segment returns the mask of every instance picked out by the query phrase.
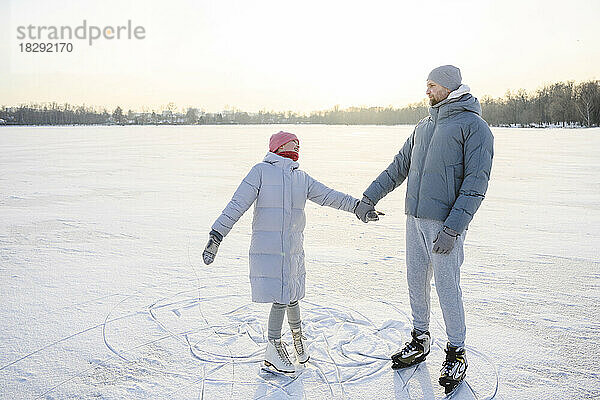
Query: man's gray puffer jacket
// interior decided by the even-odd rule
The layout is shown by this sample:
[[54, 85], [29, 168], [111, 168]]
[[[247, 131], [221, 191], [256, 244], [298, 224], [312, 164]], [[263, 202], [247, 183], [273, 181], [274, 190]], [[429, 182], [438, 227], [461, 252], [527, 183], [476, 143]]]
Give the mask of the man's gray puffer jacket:
[[405, 213], [416, 217], [441, 221], [448, 227], [460, 233], [467, 228], [484, 197], [487, 189], [492, 165], [493, 151], [493, 136], [487, 124], [481, 117], [481, 107], [477, 99], [468, 93], [468, 86], [464, 85], [449, 95], [447, 99], [430, 108], [430, 115], [419, 122], [415, 129], [393, 161], [372, 183], [364, 193], [373, 203], [377, 202], [408, 178], [405, 205]]
[[323, 206], [327, 206], [353, 213], [359, 200], [329, 188], [298, 169], [299, 164], [288, 158], [269, 152], [261, 163], [255, 165], [241, 183], [234, 194], [232, 199], [212, 227], [224, 237], [229, 233], [233, 226], [249, 207], [255, 203], [249, 259], [250, 269], [250, 279], [253, 301], [286, 304], [303, 298], [305, 294], [305, 273], [303, 243], [303, 232], [306, 222], [304, 208], [307, 199]]

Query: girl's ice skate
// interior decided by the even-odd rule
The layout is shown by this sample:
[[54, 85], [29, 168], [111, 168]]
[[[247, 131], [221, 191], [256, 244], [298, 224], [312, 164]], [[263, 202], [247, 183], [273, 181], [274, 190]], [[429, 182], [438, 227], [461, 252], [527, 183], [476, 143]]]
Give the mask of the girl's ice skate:
[[309, 355], [305, 346], [306, 342], [306, 337], [303, 335], [301, 330], [296, 330], [292, 329], [292, 333], [294, 349], [297, 361], [301, 364], [306, 363], [309, 359]]
[[296, 372], [294, 364], [291, 362], [284, 343], [280, 339], [268, 340], [264, 363], [267, 370], [288, 374], [293, 374]]

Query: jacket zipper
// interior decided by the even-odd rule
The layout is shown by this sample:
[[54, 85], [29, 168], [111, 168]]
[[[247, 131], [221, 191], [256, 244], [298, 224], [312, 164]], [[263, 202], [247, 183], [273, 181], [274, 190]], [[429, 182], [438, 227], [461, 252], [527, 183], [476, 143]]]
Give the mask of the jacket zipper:
[[422, 185], [422, 178], [426, 160], [428, 155], [431, 142], [435, 133], [435, 129], [437, 125], [437, 120], [439, 116], [439, 108], [437, 114], [436, 112], [436, 117], [434, 121], [433, 131], [430, 139], [428, 143], [424, 159], [423, 160], [423, 164], [419, 174], [419, 187], [417, 193], [417, 198], [415, 214], [418, 214], [415, 216], [419, 217], [419, 211], [420, 193]]
[[286, 192], [285, 181], [285, 171], [282, 167], [282, 184], [283, 182], [282, 189], [283, 187], [282, 194], [282, 200], [283, 204], [282, 211], [282, 234], [281, 232], [282, 238], [281, 242], [282, 244], [282, 252], [283, 258], [282, 256], [281, 275], [281, 299], [285, 298], [284, 297], [284, 277], [285, 261], [286, 257], [285, 252], [285, 201], [286, 195], [285, 197]]

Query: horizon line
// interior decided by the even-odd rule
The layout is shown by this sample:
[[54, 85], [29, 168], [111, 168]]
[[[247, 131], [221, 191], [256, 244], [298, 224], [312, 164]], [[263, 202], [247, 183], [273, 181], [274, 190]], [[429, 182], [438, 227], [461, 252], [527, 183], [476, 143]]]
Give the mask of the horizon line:
[[[192, 109], [208, 114], [216, 114], [226, 112], [238, 112], [250, 114], [269, 113], [281, 114], [292, 113], [302, 116], [308, 116], [315, 113], [330, 111], [347, 111], [353, 109], [392, 109], [399, 110], [412, 107], [417, 107], [422, 106], [429, 107], [427, 97], [425, 97], [421, 100], [405, 104], [401, 106], [397, 106], [390, 104], [386, 106], [380, 105], [352, 105], [342, 108], [339, 104], [335, 104], [327, 108], [307, 111], [289, 110], [260, 109], [257, 111], [249, 111], [243, 110], [235, 106], [225, 106], [224, 109], [216, 111], [208, 111], [200, 106], [189, 106], [180, 107], [174, 102], [168, 102], [158, 107], [143, 106], [133, 109], [134, 108], [122, 107], [119, 103], [113, 106], [99, 105], [89, 105], [85, 103], [78, 104], [65, 102], [60, 102], [55, 100], [38, 102], [34, 101], [26, 102], [22, 102], [12, 105], [2, 104], [0, 107], [5, 109], [10, 108], [16, 108], [24, 106], [48, 105], [53, 104], [89, 108], [95, 111], [111, 111], [111, 106], [113, 112], [118, 106], [123, 112], [146, 113], [170, 111], [174, 113], [181, 112], [185, 113], [187, 110]], [[509, 94], [517, 94], [524, 91], [527, 95], [533, 94], [544, 88], [549, 88], [557, 84], [579, 84], [591, 82], [600, 82], [600, 79], [588, 79], [579, 81], [574, 80], [558, 81], [543, 84], [535, 89], [527, 90], [523, 88], [515, 89], [507, 89], [504, 96], [500, 97], [495, 97], [485, 94], [477, 98], [483, 100], [498, 100], [503, 99]]]

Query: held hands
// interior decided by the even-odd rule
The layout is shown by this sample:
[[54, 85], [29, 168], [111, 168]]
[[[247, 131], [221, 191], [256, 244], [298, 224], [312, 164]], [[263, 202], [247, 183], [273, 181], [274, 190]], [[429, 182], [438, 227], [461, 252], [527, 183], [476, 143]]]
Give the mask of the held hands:
[[203, 252], [203, 260], [206, 265], [211, 264], [214, 260], [216, 256], [219, 246], [223, 238], [221, 234], [214, 230], [209, 233], [209, 239], [204, 251]]
[[375, 210], [373, 202], [367, 197], [363, 195], [363, 199], [356, 205], [354, 212], [358, 219], [359, 219], [365, 223], [367, 223], [370, 221], [379, 221], [379, 215], [386, 215], [383, 213]]
[[445, 226], [438, 233], [433, 243], [433, 253], [440, 254], [449, 254], [452, 249], [453, 249], [456, 239], [459, 235], [459, 233]]

